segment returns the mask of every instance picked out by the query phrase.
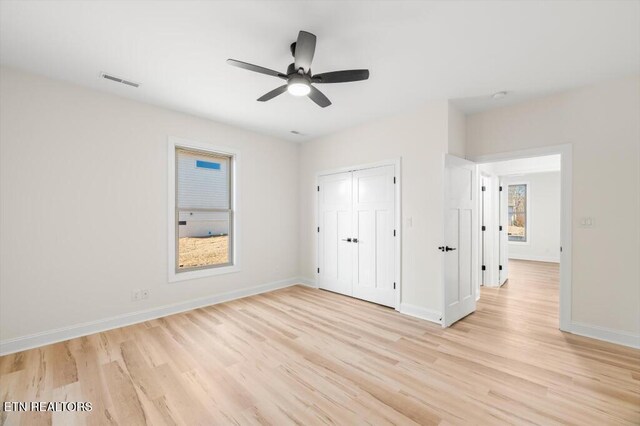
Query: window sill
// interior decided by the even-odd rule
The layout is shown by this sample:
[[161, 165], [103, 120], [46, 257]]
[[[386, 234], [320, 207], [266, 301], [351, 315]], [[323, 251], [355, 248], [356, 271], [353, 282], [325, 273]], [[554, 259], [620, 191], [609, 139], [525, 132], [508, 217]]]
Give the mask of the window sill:
[[229, 265], [231, 266], [216, 267], [212, 268], [195, 270], [189, 271], [177, 272], [173, 271], [173, 272], [169, 274], [169, 278], [168, 280], [170, 283], [202, 278], [213, 276], [221, 275], [240, 272], [241, 270], [240, 265]]

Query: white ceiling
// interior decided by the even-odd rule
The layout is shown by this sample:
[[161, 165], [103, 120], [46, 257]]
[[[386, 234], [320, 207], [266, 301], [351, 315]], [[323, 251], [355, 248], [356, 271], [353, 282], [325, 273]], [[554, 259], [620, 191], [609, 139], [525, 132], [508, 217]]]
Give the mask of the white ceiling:
[[[640, 73], [640, 1], [631, 1], [309, 1], [4, 1], [0, 2], [0, 63], [135, 99], [292, 140], [302, 141], [383, 116], [407, 110], [433, 99], [451, 99], [466, 112], [473, 112], [607, 79]], [[292, 60], [288, 47], [301, 29], [317, 34], [318, 42], [313, 68], [314, 73], [353, 68], [370, 68], [372, 77], [364, 82], [318, 86], [334, 103], [324, 110], [307, 99], [284, 94], [265, 104], [254, 100], [281, 84], [281, 80], [228, 66], [224, 60], [232, 58], [283, 71]], [[97, 78], [102, 70], [143, 84], [135, 89]], [[505, 89], [511, 94], [500, 101], [491, 100], [489, 94]], [[290, 134], [291, 130], [301, 131], [302, 137]]]

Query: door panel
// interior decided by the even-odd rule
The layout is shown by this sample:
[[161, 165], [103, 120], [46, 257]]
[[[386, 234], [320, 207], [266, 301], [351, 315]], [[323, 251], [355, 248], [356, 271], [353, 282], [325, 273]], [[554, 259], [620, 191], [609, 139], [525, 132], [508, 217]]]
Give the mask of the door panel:
[[356, 248], [357, 252], [356, 262], [357, 270], [357, 275], [355, 280], [359, 286], [375, 288], [376, 273], [376, 235], [374, 211], [357, 211], [357, 217], [355, 221], [358, 241]]
[[506, 281], [508, 277], [508, 201], [508, 186], [503, 186], [502, 182], [499, 182], [503, 189], [503, 190], [499, 192], [499, 220], [502, 230], [499, 235], [499, 261], [502, 266], [502, 270], [499, 271], [499, 285], [503, 285]]
[[464, 210], [460, 210], [458, 238], [458, 262], [460, 266], [459, 274], [460, 286], [460, 296], [463, 301], [475, 294], [472, 285], [472, 248], [473, 244], [472, 225], [472, 211], [468, 209]]
[[452, 250], [443, 252], [444, 260], [444, 285], [445, 301], [443, 326], [448, 326], [465, 316], [475, 311], [476, 304], [475, 294], [476, 290], [474, 270], [478, 256], [476, 255], [477, 235], [475, 229], [477, 222], [477, 204], [475, 188], [476, 171], [474, 163], [447, 154], [445, 161], [445, 210], [444, 239], [445, 245]]
[[[453, 306], [460, 300], [458, 281], [459, 283], [459, 262], [457, 250], [449, 252], [445, 253], [444, 261], [445, 267], [445, 284], [448, 291], [445, 292], [447, 306]], [[446, 236], [445, 245], [456, 248], [458, 247], [458, 233], [459, 209], [449, 209], [447, 213], [445, 224], [445, 234]]]
[[394, 237], [388, 230], [394, 228], [394, 220], [392, 212], [386, 211], [377, 211], [376, 222], [376, 232], [378, 243], [376, 246], [376, 274], [378, 287], [387, 290], [393, 290], [393, 284], [395, 277], [394, 262], [379, 261], [382, 259], [394, 259], [395, 254]]
[[319, 196], [319, 263], [318, 284], [320, 288], [326, 289], [348, 295], [352, 295], [353, 245], [345, 240], [352, 237], [352, 174], [348, 172], [320, 177], [318, 181], [320, 187]]
[[353, 172], [354, 204], [353, 202], [355, 238], [359, 241], [354, 243], [355, 251], [354, 265], [356, 265], [353, 283], [353, 295], [358, 298], [389, 306], [395, 306], [396, 300], [394, 285], [395, 266], [395, 253], [393, 237], [395, 218], [394, 166], [385, 166], [369, 169], [361, 170]]

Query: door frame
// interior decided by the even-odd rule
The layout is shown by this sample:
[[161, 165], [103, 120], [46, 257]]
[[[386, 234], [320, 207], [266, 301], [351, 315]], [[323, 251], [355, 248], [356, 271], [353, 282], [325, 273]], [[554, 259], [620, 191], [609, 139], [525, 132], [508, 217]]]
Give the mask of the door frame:
[[560, 267], [559, 300], [559, 330], [571, 332], [572, 282], [572, 144], [562, 144], [530, 149], [520, 150], [476, 156], [469, 159], [478, 164], [509, 160], [560, 154], [561, 158], [561, 239]]
[[[395, 211], [394, 226], [397, 232], [394, 247], [394, 276], [397, 284], [394, 310], [399, 311], [400, 309], [402, 288], [402, 252], [402, 221], [401, 200], [402, 186], [401, 157], [393, 159], [381, 160], [381, 161], [342, 167], [320, 171], [315, 174], [315, 183], [316, 189], [319, 185], [319, 178], [323, 176], [360, 170], [386, 166], [393, 166], [394, 168], [396, 181], [394, 195], [394, 205]], [[319, 226], [319, 192], [314, 188], [316, 195], [314, 198], [314, 219], [315, 227]], [[315, 231], [316, 239], [316, 264], [319, 265], [320, 245], [319, 233]], [[316, 268], [315, 276], [316, 286], [318, 286], [319, 278]]]

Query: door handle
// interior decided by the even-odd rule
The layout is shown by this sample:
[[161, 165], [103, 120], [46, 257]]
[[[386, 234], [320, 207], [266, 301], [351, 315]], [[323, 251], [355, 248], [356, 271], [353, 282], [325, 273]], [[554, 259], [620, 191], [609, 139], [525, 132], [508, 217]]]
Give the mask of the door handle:
[[446, 246], [445, 249], [445, 251], [448, 251], [446, 252], [456, 250], [456, 248], [451, 248], [453, 247]]
[[438, 250], [442, 251], [443, 252], [445, 251], [445, 247], [444, 246], [440, 246], [439, 248], [438, 246]]
[[357, 238], [353, 238], [353, 240], [351, 240], [355, 243], [358, 243], [358, 239]]
[[348, 239], [342, 239], [342, 241], [351, 242], [352, 242], [352, 239], [350, 238], [346, 238]]

